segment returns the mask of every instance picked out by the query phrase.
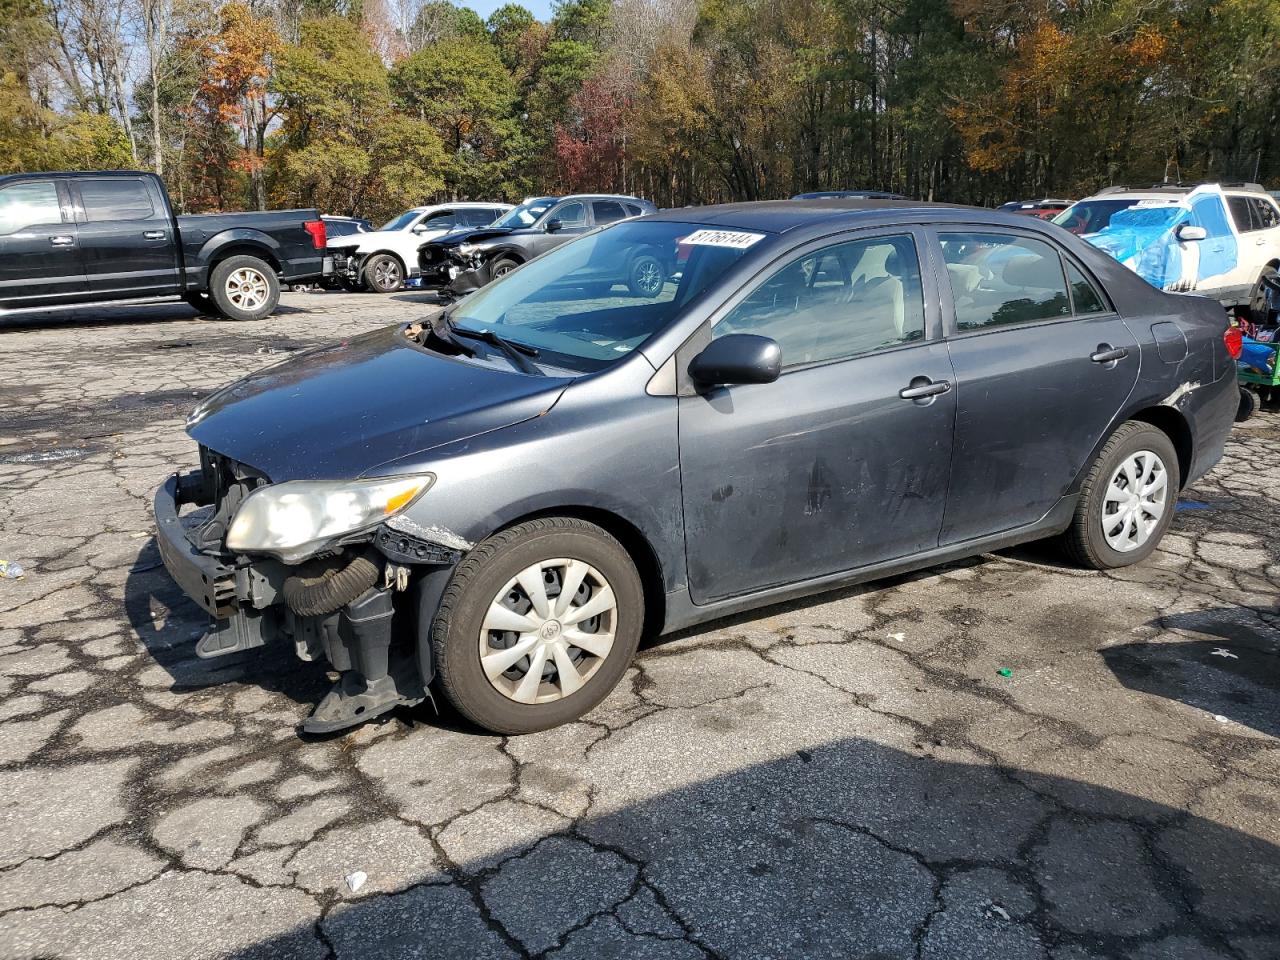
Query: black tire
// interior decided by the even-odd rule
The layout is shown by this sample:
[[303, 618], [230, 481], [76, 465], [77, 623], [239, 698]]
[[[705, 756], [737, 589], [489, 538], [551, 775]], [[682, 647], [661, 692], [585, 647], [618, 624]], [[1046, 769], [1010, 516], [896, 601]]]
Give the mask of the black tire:
[[[1112, 569], [1140, 562], [1154, 550], [1171, 522], [1180, 488], [1180, 473], [1176, 450], [1166, 434], [1152, 425], [1137, 421], [1128, 421], [1120, 426], [1104, 445], [1084, 481], [1072, 523], [1063, 536], [1063, 546], [1069, 558], [1080, 566], [1096, 569]], [[1167, 481], [1163, 513], [1144, 543], [1129, 551], [1119, 551], [1108, 544], [1103, 533], [1103, 515], [1107, 487], [1114, 473], [1127, 459], [1141, 451], [1153, 452], [1163, 465]]]
[[1247, 421], [1258, 411], [1260, 404], [1260, 398], [1250, 390], [1244, 387], [1239, 388], [1240, 396], [1239, 405], [1235, 417], [1236, 423]]
[[[525, 734], [572, 722], [596, 706], [618, 683], [632, 659], [640, 639], [644, 618], [644, 596], [640, 578], [630, 557], [618, 541], [598, 526], [576, 518], [553, 517], [525, 522], [495, 534], [475, 547], [454, 570], [430, 629], [439, 686], [445, 697], [468, 719], [482, 727], [500, 734]], [[489, 606], [513, 577], [535, 563], [557, 557], [582, 561], [600, 572], [613, 591], [616, 612], [613, 646], [578, 690], [546, 703], [521, 703], [500, 692], [484, 673], [480, 659], [480, 635]]]
[[[274, 270], [264, 261], [256, 257], [238, 254], [216, 264], [210, 275], [210, 295], [218, 313], [228, 319], [238, 321], [260, 320], [271, 314], [279, 303], [280, 286]], [[248, 291], [253, 287], [254, 293]]]
[[636, 296], [654, 298], [661, 293], [666, 280], [666, 271], [658, 257], [651, 254], [642, 253], [633, 260], [628, 271], [627, 284], [631, 293]]
[[1249, 306], [1251, 318], [1255, 324], [1262, 326], [1269, 324], [1271, 314], [1275, 312], [1274, 308], [1268, 309], [1267, 286], [1277, 284], [1278, 275], [1276, 268], [1268, 265], [1263, 268], [1262, 272], [1251, 293]]
[[499, 257], [490, 265], [490, 281], [496, 280], [517, 268], [521, 263], [509, 257]]
[[363, 284], [367, 289], [377, 293], [392, 293], [402, 289], [405, 281], [405, 269], [398, 257], [388, 253], [379, 253], [367, 258], [362, 271]]

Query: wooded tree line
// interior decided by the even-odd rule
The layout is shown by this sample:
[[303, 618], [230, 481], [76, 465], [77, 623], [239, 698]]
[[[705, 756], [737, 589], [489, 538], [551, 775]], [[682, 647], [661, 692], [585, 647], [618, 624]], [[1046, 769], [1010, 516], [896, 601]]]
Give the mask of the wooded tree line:
[[817, 188], [883, 188], [922, 198], [985, 203], [1044, 195], [1079, 196], [1104, 184], [1200, 179], [1280, 180], [1280, 2], [1276, 0], [560, 0], [548, 24], [513, 2], [483, 20], [470, 10], [439, 0], [0, 0], [0, 170], [142, 166], [163, 173], [176, 202], [186, 211], [302, 205], [379, 220], [415, 203], [451, 198], [516, 200], [531, 193], [577, 190], [631, 191], [667, 205], [778, 197]]

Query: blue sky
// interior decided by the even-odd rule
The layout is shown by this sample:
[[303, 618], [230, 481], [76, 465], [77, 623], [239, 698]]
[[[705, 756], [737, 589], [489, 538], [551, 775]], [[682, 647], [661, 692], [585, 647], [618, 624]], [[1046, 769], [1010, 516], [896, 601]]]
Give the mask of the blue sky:
[[[510, 0], [470, 0], [470, 2], [458, 2], [459, 6], [469, 7], [474, 10], [483, 18], [487, 18], [493, 11], [502, 6]], [[535, 17], [545, 22], [551, 15], [552, 0], [515, 0], [532, 12]]]

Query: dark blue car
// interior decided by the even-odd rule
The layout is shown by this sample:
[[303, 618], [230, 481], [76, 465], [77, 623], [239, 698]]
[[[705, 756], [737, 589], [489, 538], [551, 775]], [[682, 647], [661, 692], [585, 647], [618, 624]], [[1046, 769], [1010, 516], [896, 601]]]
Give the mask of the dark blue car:
[[[1048, 223], [995, 211], [895, 201], [781, 201], [665, 211], [586, 234], [524, 265], [429, 321], [381, 329], [274, 365], [212, 395], [191, 415], [188, 431], [200, 446], [200, 470], [171, 479], [156, 496], [160, 546], [169, 571], [215, 621], [197, 648], [206, 657], [281, 641], [342, 675], [306, 724], [311, 731], [340, 729], [439, 690], [476, 724], [510, 734], [571, 721], [597, 704], [621, 678], [643, 634], [657, 635], [745, 609], [1052, 536], [1078, 564], [1101, 569], [1142, 561], [1169, 527], [1177, 494], [1219, 460], [1239, 400], [1224, 311], [1209, 300], [1163, 294], [1089, 244]], [[595, 280], [642, 249], [673, 265], [652, 296]]]

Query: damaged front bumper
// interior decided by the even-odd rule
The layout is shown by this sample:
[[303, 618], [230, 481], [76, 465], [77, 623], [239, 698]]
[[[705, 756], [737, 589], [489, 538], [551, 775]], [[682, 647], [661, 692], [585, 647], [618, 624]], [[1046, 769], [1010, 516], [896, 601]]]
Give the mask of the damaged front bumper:
[[489, 258], [481, 251], [464, 257], [452, 250], [434, 250], [427, 248], [421, 255], [419, 265], [423, 286], [437, 288], [455, 300], [482, 287], [490, 281]]
[[[400, 705], [414, 705], [426, 699], [433, 672], [429, 657], [423, 658], [418, 628], [424, 609], [429, 611], [422, 628], [428, 628], [435, 608], [429, 590], [437, 592], [460, 557], [460, 551], [384, 525], [373, 531], [369, 540], [333, 552], [295, 567], [271, 558], [227, 554], [218, 543], [210, 547], [208, 532], [201, 527], [217, 521], [218, 505], [208, 469], [168, 478], [154, 497], [158, 547], [165, 567], [182, 591], [210, 615], [211, 625], [195, 646], [201, 658], [224, 656], [272, 644], [289, 644], [302, 661], [324, 661], [341, 676], [302, 726], [309, 733], [326, 733], [358, 724]], [[326, 589], [327, 604], [316, 606], [314, 584], [353, 583], [348, 597]], [[184, 514], [184, 508], [214, 508], [213, 517]], [[358, 566], [366, 577], [339, 579], [339, 573]]]

